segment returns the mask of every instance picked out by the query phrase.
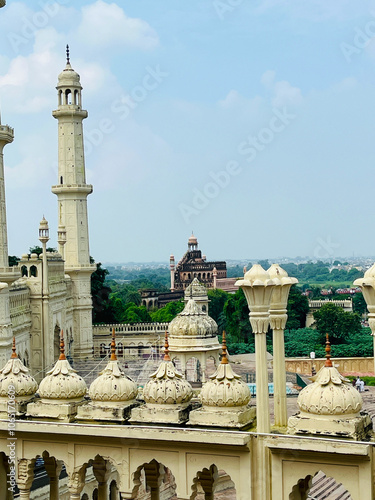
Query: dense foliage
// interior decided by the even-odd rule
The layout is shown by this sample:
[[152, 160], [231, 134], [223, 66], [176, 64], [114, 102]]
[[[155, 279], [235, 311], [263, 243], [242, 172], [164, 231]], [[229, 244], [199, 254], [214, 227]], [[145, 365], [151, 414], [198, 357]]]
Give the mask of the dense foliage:
[[[364, 275], [363, 272], [353, 268], [349, 270], [341, 269], [332, 269], [330, 273], [330, 265], [321, 261], [314, 263], [310, 262], [301, 264], [289, 263], [283, 264], [283, 268], [287, 271], [289, 275], [298, 278], [300, 283], [309, 283], [307, 284], [319, 283], [324, 284], [329, 283], [352, 284], [354, 280]], [[343, 266], [348, 263], [341, 263], [337, 261], [333, 263], [336, 265], [342, 264]]]
[[330, 302], [321, 307], [318, 311], [314, 312], [314, 318], [317, 331], [320, 332], [320, 338], [322, 343], [326, 334], [329, 334], [330, 340], [332, 344], [343, 344], [347, 343], [347, 337], [351, 338], [359, 334], [362, 328], [360, 317], [357, 313], [346, 312], [341, 308]]

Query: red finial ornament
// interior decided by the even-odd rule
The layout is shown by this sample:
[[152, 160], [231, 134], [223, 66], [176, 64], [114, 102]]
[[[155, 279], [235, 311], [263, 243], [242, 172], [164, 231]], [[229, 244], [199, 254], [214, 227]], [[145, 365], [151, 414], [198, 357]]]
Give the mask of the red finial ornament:
[[171, 359], [169, 355], [169, 344], [168, 337], [168, 333], [166, 330], [165, 334], [165, 338], [164, 353], [164, 361], [171, 361]]
[[16, 345], [15, 336], [13, 336], [12, 348], [12, 352], [11, 359], [17, 359], [18, 357], [16, 353]]
[[110, 361], [115, 361], [117, 360], [116, 351], [115, 331], [115, 328], [113, 328], [112, 333], [111, 350], [111, 354]]
[[61, 330], [60, 337], [60, 353], [59, 360], [66, 360], [65, 351], [65, 346], [64, 341], [63, 330]]
[[222, 339], [222, 347], [221, 360], [221, 364], [229, 364], [227, 356], [226, 336], [226, 334], [225, 329], [223, 332]]
[[331, 353], [330, 355], [331, 349], [331, 345], [329, 339], [329, 335], [327, 332], [326, 337], [326, 345], [325, 349], [326, 353], [325, 358], [326, 356], [325, 366], [328, 367], [333, 367], [333, 365], [331, 359]]

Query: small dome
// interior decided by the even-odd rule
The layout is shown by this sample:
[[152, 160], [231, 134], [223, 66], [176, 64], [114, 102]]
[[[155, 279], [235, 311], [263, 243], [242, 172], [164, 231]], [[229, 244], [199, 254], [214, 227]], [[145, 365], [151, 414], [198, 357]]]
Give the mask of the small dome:
[[40, 382], [38, 393], [42, 399], [53, 400], [64, 400], [77, 401], [81, 400], [88, 390], [85, 382], [70, 365], [65, 356], [64, 349], [64, 343], [61, 331], [60, 356], [53, 369], [49, 371], [44, 379]]
[[70, 64], [71, 63], [67, 63], [65, 69], [59, 74], [58, 79], [58, 86], [69, 86], [80, 87], [81, 89], [80, 79], [80, 75], [75, 71], [73, 69]]
[[207, 290], [204, 285], [201, 284], [197, 278], [194, 278], [193, 280], [188, 286], [185, 290], [184, 295], [186, 300], [187, 299], [192, 298], [192, 299], [200, 297], [205, 297], [208, 301]]
[[114, 401], [112, 402], [129, 401], [135, 399], [138, 391], [137, 384], [129, 377], [125, 373], [119, 366], [117, 361], [112, 361], [110, 360], [105, 368], [95, 380], [90, 384], [89, 395], [92, 401]]
[[190, 245], [197, 245], [198, 243], [197, 238], [195, 237], [193, 233], [192, 234], [189, 238], [188, 243]]
[[246, 383], [242, 380], [240, 376], [234, 373], [230, 364], [228, 363], [225, 336], [223, 334], [223, 350], [221, 363], [216, 371], [203, 386], [200, 395], [201, 401], [203, 406], [216, 407], [237, 407], [246, 406], [249, 402], [251, 398], [250, 390]]
[[115, 353], [116, 345], [115, 346], [114, 328], [113, 333], [111, 346], [112, 350], [111, 357], [106, 367], [94, 381], [90, 384], [89, 394], [92, 401], [119, 402], [135, 400], [138, 392], [137, 384], [120, 369]]
[[36, 392], [38, 387], [37, 383], [33, 377], [29, 375], [29, 371], [18, 357], [16, 353], [15, 344], [15, 338], [13, 338], [13, 351], [10, 359], [2, 370], [0, 370], [0, 397], [8, 397], [9, 387], [13, 385], [16, 398], [24, 396], [33, 396]]
[[350, 382], [341, 375], [335, 367], [331, 366], [323, 366], [315, 377], [313, 378], [314, 382], [306, 387], [300, 392], [297, 402], [301, 412], [316, 415], [348, 415], [358, 414], [362, 407], [362, 399], [356, 388], [352, 386]]
[[169, 356], [168, 346], [168, 339], [166, 333], [165, 352], [164, 359], [158, 368], [157, 371], [150, 375], [150, 379], [145, 386], [143, 390], [143, 396], [146, 403], [151, 404], [163, 404], [167, 405], [174, 404], [181, 404], [188, 403], [191, 399], [193, 395], [192, 387], [189, 383], [176, 369]]
[[215, 321], [205, 312], [200, 309], [194, 300], [189, 299], [183, 311], [174, 318], [169, 325], [169, 335], [175, 337], [179, 336], [200, 337], [213, 337], [217, 335], [218, 327]]
[[182, 374], [178, 373], [172, 362], [173, 361], [163, 361], [160, 365], [157, 371], [150, 376], [150, 380], [145, 386], [143, 390], [143, 395], [146, 403], [153, 404], [181, 404], [189, 402], [193, 395], [192, 388], [188, 381], [183, 378]]

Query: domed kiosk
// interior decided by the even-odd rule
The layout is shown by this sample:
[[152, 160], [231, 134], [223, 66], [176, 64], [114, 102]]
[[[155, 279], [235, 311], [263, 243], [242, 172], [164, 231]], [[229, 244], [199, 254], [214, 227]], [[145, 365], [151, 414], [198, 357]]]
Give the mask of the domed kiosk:
[[202, 408], [190, 412], [189, 425], [208, 426], [235, 428], [241, 428], [249, 427], [255, 420], [256, 408], [249, 406], [251, 396], [250, 389], [240, 376], [234, 373], [227, 359], [227, 349], [226, 345], [225, 332], [223, 332], [221, 363], [216, 371], [203, 386], [200, 394], [200, 398], [202, 403]]
[[85, 381], [71, 366], [65, 356], [65, 347], [63, 335], [63, 331], [61, 331], [60, 351], [60, 355], [58, 360], [54, 366], [41, 381], [39, 386], [38, 393], [41, 399], [33, 403], [28, 404], [27, 409], [27, 416], [34, 417], [44, 420], [57, 420], [67, 422], [72, 422], [75, 418], [79, 405], [83, 404], [87, 388]]
[[288, 425], [288, 433], [293, 434], [324, 435], [359, 440], [365, 439], [372, 428], [372, 422], [368, 414], [361, 411], [363, 402], [360, 394], [347, 379], [342, 376], [332, 363], [330, 353], [330, 343], [327, 334], [326, 349], [326, 363], [313, 378], [313, 383], [305, 387], [300, 393], [297, 402], [301, 412], [289, 418]]
[[29, 373], [28, 369], [18, 357], [16, 352], [15, 337], [13, 337], [12, 353], [11, 357], [2, 370], [0, 370], [0, 418], [5, 419], [9, 419], [9, 403], [12, 402], [11, 406], [14, 411], [15, 416], [20, 417], [25, 416], [27, 404], [33, 399], [37, 390], [38, 386], [36, 381]]
[[138, 408], [132, 410], [131, 423], [160, 423], [179, 424], [183, 423], [187, 420], [191, 406], [190, 401], [193, 395], [192, 387], [182, 374], [177, 371], [169, 355], [169, 349], [168, 336], [166, 332], [165, 341], [165, 350], [164, 359], [161, 363], [156, 371], [152, 374], [143, 391], [143, 396], [146, 404]]
[[89, 394], [91, 401], [79, 407], [77, 414], [77, 420], [98, 422], [102, 421], [108, 423], [112, 422], [119, 423], [124, 423], [130, 416], [131, 409], [138, 405], [136, 398], [138, 391], [137, 384], [129, 377], [125, 373], [120, 367], [117, 359], [116, 352], [115, 330], [113, 328], [111, 346], [111, 356], [109, 361], [105, 368], [91, 384], [89, 390]]
[[198, 368], [198, 382], [201, 375], [202, 382], [205, 382], [205, 374], [207, 359], [212, 358], [217, 366], [219, 361], [220, 345], [217, 338], [218, 328], [216, 323], [208, 314], [208, 299], [206, 287], [202, 286], [196, 277], [185, 291], [185, 309], [173, 319], [169, 325], [169, 351], [172, 359], [179, 359], [181, 366], [182, 372], [186, 374], [186, 367], [189, 359], [194, 358], [198, 361], [202, 374]]

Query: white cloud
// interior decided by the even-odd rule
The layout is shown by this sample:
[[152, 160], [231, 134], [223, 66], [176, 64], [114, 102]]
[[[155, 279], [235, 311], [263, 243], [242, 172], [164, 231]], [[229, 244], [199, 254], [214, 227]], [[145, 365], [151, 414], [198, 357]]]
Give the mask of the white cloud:
[[290, 105], [294, 106], [299, 105], [303, 102], [303, 99], [301, 91], [298, 87], [293, 87], [288, 81], [284, 80], [280, 81], [276, 81], [276, 72], [272, 70], [268, 70], [263, 74], [261, 78], [261, 82], [264, 86], [271, 94], [272, 105], [277, 107], [281, 107], [286, 105]]
[[78, 30], [78, 37], [86, 43], [94, 47], [109, 48], [107, 47], [125, 46], [147, 50], [152, 49], [157, 46], [159, 41], [157, 33], [152, 29], [148, 23], [141, 19], [128, 17], [120, 6], [115, 3], [109, 4], [101, 0], [97, 0], [95, 3], [82, 7], [82, 20]]

